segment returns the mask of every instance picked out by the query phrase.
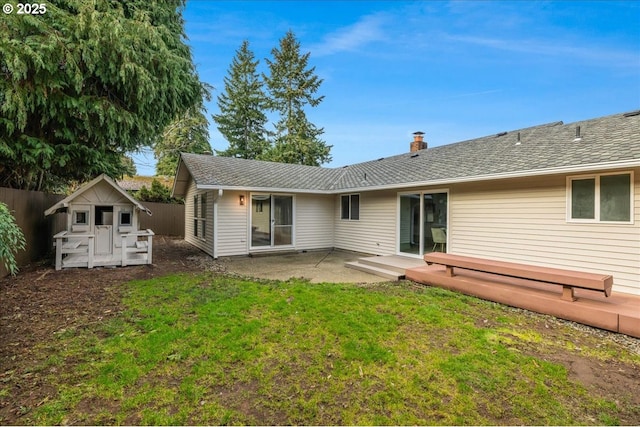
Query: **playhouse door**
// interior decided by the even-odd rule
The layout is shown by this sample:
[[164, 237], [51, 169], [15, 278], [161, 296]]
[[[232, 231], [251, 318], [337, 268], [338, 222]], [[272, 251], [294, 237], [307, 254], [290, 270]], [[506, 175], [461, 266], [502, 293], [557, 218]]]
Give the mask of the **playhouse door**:
[[112, 233], [112, 226], [108, 225], [97, 225], [96, 228], [96, 233], [95, 237], [96, 241], [95, 246], [95, 254], [108, 254], [112, 252], [112, 239], [111, 241]]
[[96, 206], [95, 211], [95, 254], [111, 254], [113, 250], [113, 206]]

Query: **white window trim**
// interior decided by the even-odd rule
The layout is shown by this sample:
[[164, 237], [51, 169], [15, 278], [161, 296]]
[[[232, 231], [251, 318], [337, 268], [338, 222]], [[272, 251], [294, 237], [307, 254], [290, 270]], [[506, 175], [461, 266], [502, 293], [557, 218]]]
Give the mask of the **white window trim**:
[[[249, 213], [247, 232], [247, 243], [249, 252], [264, 252], [284, 250], [289, 250], [296, 247], [296, 226], [297, 210], [296, 195], [292, 193], [268, 192], [250, 192], [248, 196], [248, 202], [245, 203]], [[291, 244], [285, 245], [252, 246], [252, 225], [254, 210], [253, 212], [252, 204], [253, 196], [268, 196], [270, 201], [269, 205], [269, 221], [271, 222], [274, 206], [273, 197], [276, 196], [292, 197], [292, 205]], [[270, 224], [270, 229], [273, 234], [273, 224]]]
[[194, 195], [193, 199], [194, 205], [193, 210], [194, 208], [194, 237], [206, 243], [206, 224], [207, 220], [206, 215], [207, 214], [206, 209], [207, 206], [205, 206], [205, 215], [201, 217], [202, 213], [202, 196], [204, 195], [207, 199], [206, 205], [209, 205], [208, 198], [205, 191]]
[[[360, 221], [361, 214], [362, 210], [361, 208], [362, 204], [362, 198], [360, 193], [350, 193], [346, 194], [340, 194], [340, 221]], [[342, 218], [342, 197], [348, 197], [349, 203], [349, 207], [348, 218]], [[358, 218], [353, 220], [352, 216], [352, 196], [358, 196]]]
[[[449, 252], [450, 244], [450, 235], [451, 201], [450, 188], [436, 188], [434, 189], [418, 189], [411, 191], [410, 190], [398, 192], [396, 194], [396, 232], [395, 236], [396, 248], [396, 254], [402, 256], [420, 259], [424, 256], [424, 253], [416, 254], [401, 252], [399, 238], [401, 231], [401, 196], [406, 195], [418, 194], [420, 198], [420, 208], [422, 213], [424, 206], [424, 194], [442, 194], [446, 193], [447, 197], [447, 211], [446, 209], [447, 223], [446, 242], [447, 252]], [[420, 220], [420, 242], [419, 244], [422, 252], [424, 240], [424, 221]]]
[[[74, 210], [72, 216], [72, 225], [89, 225], [90, 221], [89, 210]], [[77, 222], [77, 214], [80, 213], [84, 213], [85, 215], [85, 221], [83, 222]]]
[[[595, 224], [634, 225], [634, 214], [635, 210], [634, 203], [634, 195], [635, 183], [633, 171], [619, 171], [613, 172], [568, 176], [566, 177], [566, 222], [570, 223]], [[610, 176], [613, 175], [630, 175], [630, 204], [629, 221], [604, 221], [600, 220], [600, 178], [603, 176]], [[572, 213], [572, 180], [595, 179], [594, 219], [575, 219], [571, 217]]]
[[[133, 225], [133, 212], [130, 210], [125, 209], [121, 209], [119, 212], [118, 217], [118, 225], [121, 226], [129, 227]], [[122, 218], [123, 214], [129, 214], [129, 219], [130, 219], [129, 223], [126, 223], [126, 224], [122, 222]]]

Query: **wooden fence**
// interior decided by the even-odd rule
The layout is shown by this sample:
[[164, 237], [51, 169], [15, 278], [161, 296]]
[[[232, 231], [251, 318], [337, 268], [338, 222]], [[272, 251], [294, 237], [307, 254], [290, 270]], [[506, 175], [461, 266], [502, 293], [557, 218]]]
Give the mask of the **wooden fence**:
[[142, 204], [150, 210], [153, 215], [150, 216], [145, 213], [139, 214], [140, 222], [140, 229], [152, 229], [156, 235], [179, 236], [183, 237], [185, 228], [185, 204], [179, 204], [157, 203], [149, 202], [142, 202]]
[[[53, 235], [66, 229], [66, 217], [62, 214], [56, 214], [48, 217], [44, 217], [44, 211], [66, 196], [45, 193], [5, 188], [0, 188], [0, 201], [6, 204], [16, 219], [16, 223], [24, 233], [26, 242], [26, 249], [17, 253], [16, 258], [18, 266], [23, 266], [31, 262], [45, 258], [53, 253]], [[184, 236], [184, 205], [143, 202], [151, 210], [152, 216], [141, 213], [141, 229], [151, 228], [156, 235]], [[0, 278], [9, 274], [0, 260]]]
[[[45, 218], [44, 211], [65, 197], [61, 195], [54, 195], [45, 193], [5, 188], [0, 188], [0, 202], [5, 203], [14, 216], [25, 237], [26, 243], [26, 249], [17, 253], [16, 258], [17, 264], [21, 266], [44, 257], [51, 251], [53, 240], [52, 236], [66, 227], [66, 219], [61, 215]], [[0, 260], [0, 277], [5, 277], [8, 273], [3, 264]]]

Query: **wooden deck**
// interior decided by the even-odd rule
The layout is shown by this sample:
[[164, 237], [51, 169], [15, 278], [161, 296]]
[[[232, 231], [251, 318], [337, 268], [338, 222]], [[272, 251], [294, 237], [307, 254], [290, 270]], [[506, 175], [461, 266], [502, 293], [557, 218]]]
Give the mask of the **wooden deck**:
[[575, 290], [576, 301], [561, 300], [562, 288], [554, 289], [545, 284], [529, 280], [511, 278], [493, 274], [476, 272], [458, 268], [454, 277], [446, 276], [446, 267], [438, 265], [428, 266], [422, 259], [394, 256], [371, 256], [361, 258], [354, 262], [345, 263], [345, 266], [394, 280], [406, 279], [427, 285], [445, 288], [492, 301], [545, 314], [599, 328], [640, 338], [640, 296], [614, 292], [608, 298], [600, 292], [581, 289]]
[[615, 292], [608, 298], [599, 292], [586, 290], [575, 290], [576, 301], [567, 301], [560, 298], [561, 290], [556, 291], [543, 284], [528, 280], [518, 279], [466, 270], [458, 269], [455, 276], [449, 278], [443, 265], [424, 265], [407, 269], [405, 275], [407, 279], [420, 283], [445, 288], [492, 301], [537, 312], [623, 334], [640, 338], [640, 296]]

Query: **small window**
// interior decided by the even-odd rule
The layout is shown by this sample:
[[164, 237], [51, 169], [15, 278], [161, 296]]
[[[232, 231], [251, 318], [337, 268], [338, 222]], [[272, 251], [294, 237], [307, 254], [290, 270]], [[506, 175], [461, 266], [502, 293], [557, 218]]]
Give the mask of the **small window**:
[[198, 237], [203, 240], [206, 238], [206, 226], [207, 204], [207, 200], [206, 193], [203, 193], [199, 195], [194, 195], [193, 200], [194, 205], [193, 210], [194, 214], [193, 233], [195, 237]]
[[341, 195], [341, 219], [352, 220], [359, 220], [359, 194], [353, 194], [349, 195]]
[[631, 172], [621, 174], [611, 174], [569, 178], [569, 217], [569, 221], [592, 222], [632, 222], [633, 177]]
[[341, 197], [341, 219], [349, 219], [349, 203], [349, 197], [348, 195], [344, 195], [342, 196]]
[[119, 218], [119, 224], [122, 226], [131, 226], [132, 224], [132, 216], [131, 212], [127, 211], [120, 211]]
[[88, 225], [88, 211], [74, 211], [73, 220], [73, 224], [76, 225]]

